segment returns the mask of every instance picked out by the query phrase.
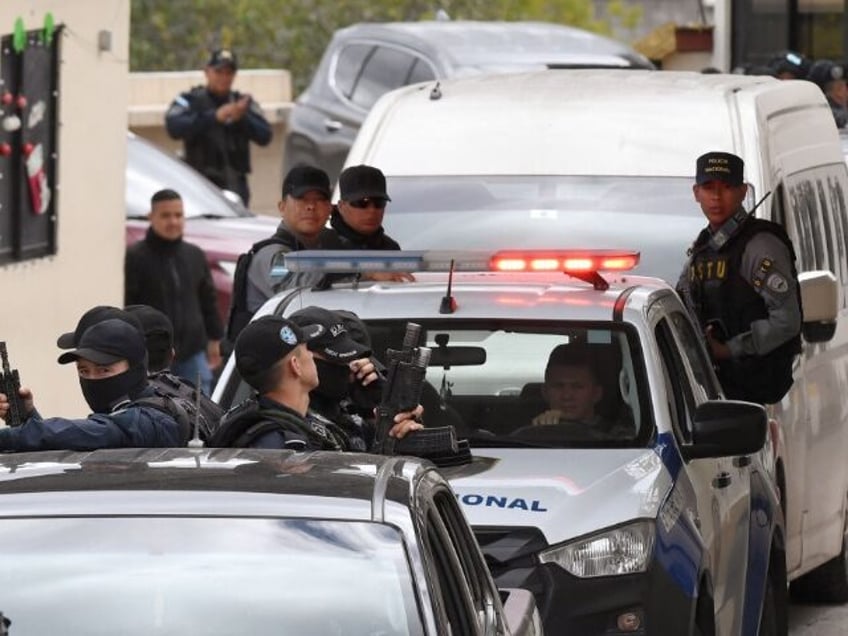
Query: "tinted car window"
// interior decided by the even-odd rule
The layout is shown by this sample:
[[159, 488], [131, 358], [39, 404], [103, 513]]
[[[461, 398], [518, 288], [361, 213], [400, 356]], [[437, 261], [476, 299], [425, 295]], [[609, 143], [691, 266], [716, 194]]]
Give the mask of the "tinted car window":
[[551, 176], [427, 176], [389, 177], [388, 190], [392, 198], [384, 219], [385, 231], [405, 249], [429, 249], [576, 248], [599, 244], [610, 249], [634, 249], [641, 251], [641, 261], [634, 273], [661, 277], [674, 285], [687, 258], [685, 252], [704, 225], [703, 215], [693, 199], [690, 178]]
[[301, 519], [172, 518], [139, 517], [133, 518], [68, 518], [6, 519], [0, 529], [0, 558], [4, 561], [0, 579], [4, 586], [0, 611], [13, 622], [13, 633], [28, 634], [102, 635], [197, 634], [228, 636], [235, 634], [271, 635], [288, 634], [423, 634], [402, 537], [397, 530], [381, 524]]
[[337, 57], [334, 78], [335, 85], [339, 92], [347, 98], [351, 97], [354, 86], [361, 72], [363, 64], [367, 57], [375, 47], [370, 44], [352, 44], [342, 48]]
[[413, 84], [421, 82], [434, 80], [436, 76], [430, 65], [422, 59], [416, 59], [404, 84]]
[[363, 108], [370, 108], [378, 98], [388, 91], [405, 85], [406, 80], [410, 73], [410, 69], [416, 58], [400, 50], [387, 47], [378, 47], [370, 56], [366, 62], [361, 75], [357, 82], [351, 97], [352, 101]]

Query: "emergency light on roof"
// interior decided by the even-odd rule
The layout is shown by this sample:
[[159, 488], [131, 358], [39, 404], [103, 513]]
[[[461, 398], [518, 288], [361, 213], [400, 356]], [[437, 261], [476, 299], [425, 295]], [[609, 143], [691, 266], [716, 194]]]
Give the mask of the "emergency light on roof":
[[495, 271], [506, 272], [560, 272], [580, 277], [602, 271], [626, 271], [634, 268], [639, 263], [639, 252], [628, 251], [579, 249], [574, 250], [451, 251], [430, 250], [418, 251], [338, 250], [306, 250], [285, 254], [285, 269], [294, 272], [315, 271], [341, 273], [352, 273], [382, 271], [407, 272], [421, 272], [425, 271], [442, 272], [454, 271], [477, 272]]

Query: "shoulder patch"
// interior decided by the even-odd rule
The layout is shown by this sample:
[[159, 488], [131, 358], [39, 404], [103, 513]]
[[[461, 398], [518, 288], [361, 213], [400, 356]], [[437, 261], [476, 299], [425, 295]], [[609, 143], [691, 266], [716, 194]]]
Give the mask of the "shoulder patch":
[[788, 282], [781, 274], [774, 272], [766, 280], [766, 286], [772, 291], [779, 294], [787, 293], [789, 287]]

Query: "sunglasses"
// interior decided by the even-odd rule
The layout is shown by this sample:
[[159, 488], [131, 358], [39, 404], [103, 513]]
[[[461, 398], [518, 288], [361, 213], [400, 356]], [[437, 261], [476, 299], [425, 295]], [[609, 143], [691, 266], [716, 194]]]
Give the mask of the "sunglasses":
[[354, 200], [348, 202], [351, 207], [359, 209], [364, 209], [370, 206], [379, 209], [384, 209], [387, 203], [387, 199], [377, 198], [364, 198], [360, 199]]

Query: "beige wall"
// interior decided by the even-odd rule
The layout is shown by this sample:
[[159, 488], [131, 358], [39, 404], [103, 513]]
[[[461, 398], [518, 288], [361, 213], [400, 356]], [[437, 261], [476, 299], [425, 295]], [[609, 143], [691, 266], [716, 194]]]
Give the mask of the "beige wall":
[[[258, 69], [241, 69], [237, 73], [233, 89], [252, 95], [260, 105], [273, 130], [273, 136], [270, 144], [263, 148], [251, 143], [252, 173], [249, 178], [251, 193], [250, 207], [254, 212], [276, 215], [282, 180], [282, 161], [287, 118], [291, 107], [291, 81], [289, 72], [284, 70]], [[130, 74], [129, 111], [129, 127], [135, 133], [174, 153], [182, 153], [182, 142], [169, 137], [164, 127], [164, 118], [167, 107], [176, 95], [196, 85], [205, 84], [205, 79], [201, 70], [184, 72], [136, 72]]]
[[[7, 341], [13, 364], [21, 371], [22, 383], [34, 389], [37, 407], [45, 415], [79, 416], [87, 413], [73, 367], [57, 365], [56, 336], [73, 328], [82, 311], [96, 304], [122, 305], [124, 238], [124, 177], [126, 145], [130, 0], [5, 0], [0, 3], [0, 32], [9, 33], [17, 17], [21, 17], [27, 29], [41, 28], [46, 12], [52, 12], [56, 24], [65, 25], [59, 45], [61, 56], [59, 102], [57, 243], [59, 252], [55, 256], [0, 267], [0, 339]], [[98, 31], [111, 31], [111, 51], [97, 52]]]

